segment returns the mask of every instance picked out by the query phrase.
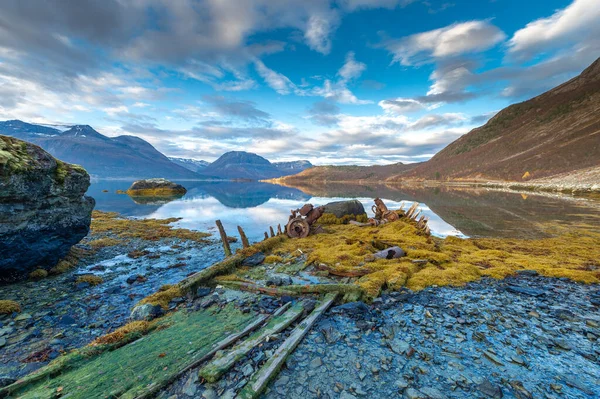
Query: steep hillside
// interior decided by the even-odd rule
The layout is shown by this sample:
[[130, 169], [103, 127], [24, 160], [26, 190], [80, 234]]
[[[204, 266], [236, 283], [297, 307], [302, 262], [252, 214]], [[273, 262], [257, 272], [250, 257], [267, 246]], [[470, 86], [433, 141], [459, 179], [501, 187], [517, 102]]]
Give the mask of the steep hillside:
[[15, 120], [13, 121], [0, 122], [0, 133], [18, 138], [39, 145], [58, 159], [83, 166], [91, 176], [106, 178], [144, 178], [161, 177], [177, 179], [196, 179], [201, 177], [189, 170], [172, 162], [147, 142], [137, 137], [131, 136], [121, 136], [113, 138], [106, 137], [87, 125], [77, 125], [63, 132], [56, 129]]
[[397, 163], [388, 165], [360, 166], [351, 165], [337, 166], [316, 166], [305, 170], [300, 173], [275, 180], [279, 183], [286, 184], [292, 184], [316, 181], [323, 182], [327, 181], [332, 182], [369, 181], [373, 182], [378, 181], [382, 181], [388, 178], [408, 171], [420, 164], [409, 164]]
[[546, 177], [600, 165], [600, 58], [578, 76], [563, 84], [541, 95], [527, 101], [509, 106], [500, 112], [482, 127], [473, 130], [452, 143], [428, 161], [404, 175], [398, 176], [390, 180], [400, 180], [408, 178], [446, 180], [451, 179], [493, 179], [519, 181]]
[[278, 164], [274, 164], [261, 156], [251, 153], [240, 151], [232, 151], [226, 153], [199, 172], [204, 175], [209, 175], [227, 179], [248, 179], [257, 180], [274, 178], [290, 174], [302, 170], [302, 165], [311, 164], [306, 161], [301, 161]]

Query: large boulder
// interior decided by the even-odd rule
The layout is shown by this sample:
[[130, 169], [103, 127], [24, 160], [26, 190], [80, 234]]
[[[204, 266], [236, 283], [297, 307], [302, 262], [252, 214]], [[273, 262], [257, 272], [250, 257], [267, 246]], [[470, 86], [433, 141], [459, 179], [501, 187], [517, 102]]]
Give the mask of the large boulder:
[[361, 202], [357, 200], [349, 200], [345, 201], [341, 201], [333, 202], [324, 205], [324, 213], [331, 214], [335, 215], [337, 218], [341, 218], [346, 215], [356, 215], [356, 216], [365, 214], [365, 210]]
[[49, 269], [68, 253], [70, 248], [88, 234], [92, 213], [95, 203], [93, 198], [84, 195], [90, 184], [90, 178], [87, 172], [79, 166], [65, 163], [56, 159], [36, 145], [13, 138], [0, 135], [0, 280], [13, 280], [25, 275], [30, 271], [38, 268]]
[[183, 196], [187, 191], [184, 187], [180, 185], [163, 178], [154, 178], [150, 179], [147, 179], [135, 181], [127, 191], [127, 194], [134, 197], [172, 197]]

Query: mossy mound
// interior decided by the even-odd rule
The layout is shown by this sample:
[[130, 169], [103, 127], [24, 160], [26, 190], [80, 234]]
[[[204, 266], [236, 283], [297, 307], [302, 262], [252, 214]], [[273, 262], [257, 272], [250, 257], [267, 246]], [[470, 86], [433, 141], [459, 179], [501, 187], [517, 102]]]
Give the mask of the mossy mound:
[[36, 269], [29, 274], [29, 278], [33, 280], [39, 280], [44, 278], [48, 276], [48, 271], [47, 271], [44, 269]]
[[[463, 239], [451, 236], [444, 239], [428, 236], [415, 226], [414, 221], [401, 220], [376, 227], [360, 227], [353, 225], [333, 224], [327, 226], [324, 233], [313, 235], [303, 239], [284, 240], [271, 250], [270, 256], [306, 256], [306, 263], [314, 266], [332, 276], [349, 277], [364, 290], [368, 297], [375, 298], [383, 288], [396, 289], [405, 286], [415, 291], [430, 286], [461, 285], [485, 276], [503, 278], [524, 269], [535, 270], [545, 277], [566, 277], [582, 283], [600, 283], [600, 233], [588, 230], [558, 232], [554, 237], [534, 240], [490, 238], [484, 239]], [[373, 254], [383, 247], [399, 246], [406, 251], [407, 256], [399, 259], [374, 259]]]
[[10, 300], [0, 300], [0, 314], [10, 314], [15, 312], [19, 312], [21, 311], [21, 307], [20, 306], [17, 302]]

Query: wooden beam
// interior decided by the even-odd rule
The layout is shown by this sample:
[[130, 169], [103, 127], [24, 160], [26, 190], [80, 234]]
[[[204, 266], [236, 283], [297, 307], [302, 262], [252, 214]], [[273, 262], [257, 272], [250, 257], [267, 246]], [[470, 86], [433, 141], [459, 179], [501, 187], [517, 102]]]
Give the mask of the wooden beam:
[[223, 246], [226, 257], [231, 256], [231, 250], [227, 236], [223, 226], [220, 220], [216, 220], [216, 224], [219, 231]]
[[250, 246], [249, 243], [248, 239], [244, 231], [241, 226], [237, 226], [238, 231], [240, 235], [241, 240], [243, 245], [243, 248], [247, 248]]
[[335, 300], [339, 294], [337, 293], [332, 293], [327, 295], [317, 308], [293, 330], [289, 336], [279, 347], [267, 362], [263, 366], [263, 367], [254, 374], [244, 388], [238, 393], [237, 398], [244, 399], [253, 399], [258, 397], [264, 390], [272, 379], [276, 377], [280, 369], [287, 358], [295, 349], [319, 318], [329, 307]]
[[272, 318], [266, 326], [249, 337], [244, 341], [235, 346], [229, 351], [215, 358], [200, 369], [199, 376], [210, 382], [215, 382], [237, 362], [241, 359], [254, 348], [264, 341], [270, 335], [277, 334], [285, 329], [303, 314], [304, 307], [300, 302], [292, 307], [282, 315]]
[[275, 237], [275, 233], [273, 227], [271, 226], [269, 226], [270, 231], [270, 235], [271, 237]]

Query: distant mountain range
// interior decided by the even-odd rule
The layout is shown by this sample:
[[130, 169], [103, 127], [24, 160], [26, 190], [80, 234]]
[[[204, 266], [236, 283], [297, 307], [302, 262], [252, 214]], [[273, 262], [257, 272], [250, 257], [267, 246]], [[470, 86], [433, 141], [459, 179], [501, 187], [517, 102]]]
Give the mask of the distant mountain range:
[[358, 166], [352, 165], [330, 166], [316, 166], [305, 170], [298, 174], [287, 176], [277, 179], [273, 179], [273, 182], [292, 185], [304, 182], [316, 181], [329, 182], [358, 182], [363, 181], [373, 183], [382, 181], [392, 176], [407, 172], [420, 164], [409, 164], [397, 163], [388, 165]]
[[57, 158], [70, 163], [81, 165], [94, 177], [107, 178], [140, 178], [163, 177], [173, 179], [198, 179], [197, 174], [171, 161], [147, 142], [135, 136], [120, 136], [112, 138], [103, 135], [86, 125], [76, 125], [65, 131], [45, 126], [30, 124], [17, 120], [0, 122], [0, 134], [12, 136], [38, 145]]
[[172, 157], [168, 157], [171, 161], [189, 170], [197, 173], [200, 172], [207, 167], [210, 163], [206, 161], [200, 160]]
[[229, 152], [224, 154], [212, 164], [202, 160], [168, 157], [159, 152], [149, 143], [138, 137], [125, 135], [112, 138], [103, 135], [87, 125], [63, 126], [53, 126], [32, 124], [16, 120], [0, 122], [0, 134], [15, 137], [38, 145], [57, 158], [67, 162], [81, 165], [95, 178], [129, 178], [133, 179], [159, 177], [171, 179], [195, 179], [212, 180], [247, 179], [254, 180], [272, 178], [297, 173], [312, 166], [309, 161], [300, 161], [273, 163], [255, 154], [244, 152]]
[[266, 159], [256, 154], [240, 151], [232, 151], [224, 154], [215, 161], [204, 168], [201, 172], [204, 175], [213, 175], [228, 179], [245, 179], [258, 180], [274, 178], [297, 173], [313, 166], [309, 161], [303, 161], [272, 163]]

